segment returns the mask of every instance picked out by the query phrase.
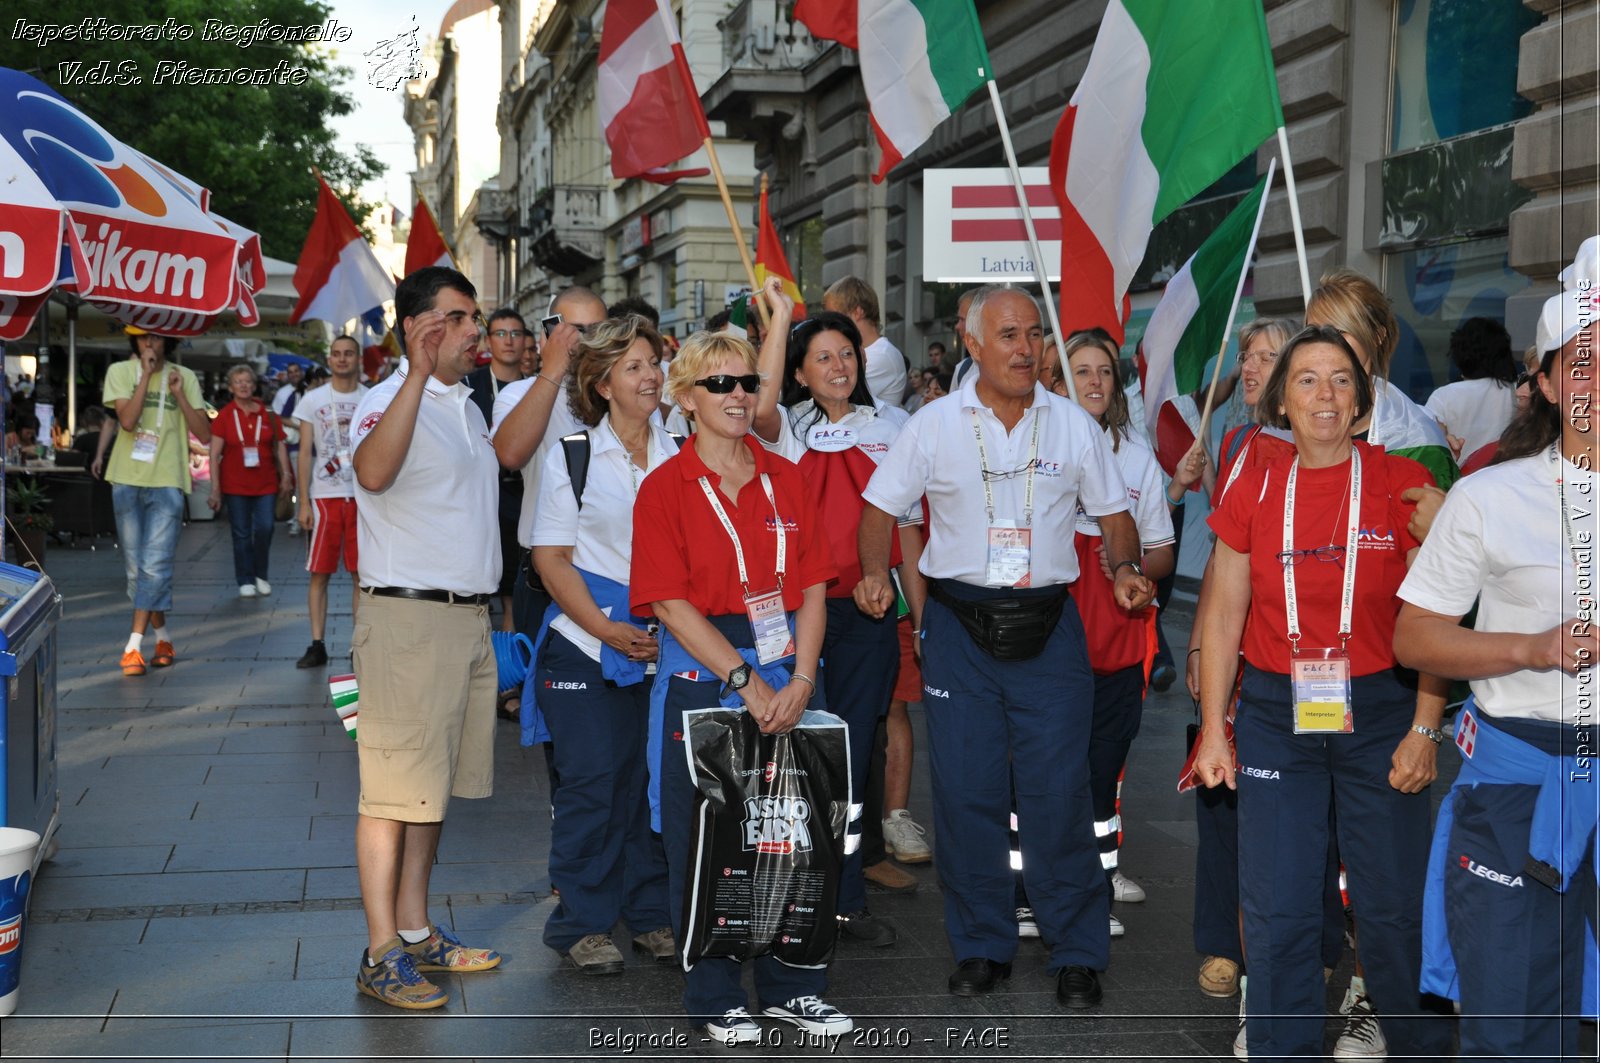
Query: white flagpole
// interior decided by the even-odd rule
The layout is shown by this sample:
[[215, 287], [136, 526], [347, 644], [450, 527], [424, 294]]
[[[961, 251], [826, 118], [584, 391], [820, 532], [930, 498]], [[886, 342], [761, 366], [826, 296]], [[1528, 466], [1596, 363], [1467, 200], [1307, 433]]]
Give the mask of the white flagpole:
[[[996, 82], [991, 77], [987, 82], [991, 102], [996, 116], [1004, 150], [1021, 211], [1030, 250], [1034, 263], [1036, 277], [1043, 291], [1045, 308], [1058, 351], [1064, 352], [1066, 338], [1062, 333], [1055, 300], [1037, 236], [1034, 223]], [[1071, 397], [1076, 403], [1077, 395], [1071, 374], [1064, 363], [1061, 368]]]
[[1197, 437], [1203, 442], [1208, 438], [1209, 424], [1224, 355], [1232, 333], [1242, 295], [1245, 279], [1251, 268], [1251, 264], [1265, 211], [1269, 198], [1277, 163], [1277, 159], [1271, 159], [1269, 164], [1261, 199], [1241, 270], [1216, 361], [1214, 367]]
[[1284, 170], [1284, 176], [1288, 197], [1304, 302], [1308, 306], [1311, 293], [1308, 260], [1288, 140], [1285, 127], [1280, 126], [1276, 132]]

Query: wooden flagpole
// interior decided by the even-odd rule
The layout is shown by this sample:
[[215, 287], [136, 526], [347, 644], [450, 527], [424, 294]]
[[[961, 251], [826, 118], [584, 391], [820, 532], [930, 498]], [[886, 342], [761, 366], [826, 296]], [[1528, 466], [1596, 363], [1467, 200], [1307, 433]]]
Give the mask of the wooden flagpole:
[[708, 135], [703, 139], [703, 145], [707, 153], [709, 165], [717, 185], [739, 253], [751, 287], [752, 298], [764, 333], [770, 327], [765, 303], [761, 297], [750, 250], [746, 243], [714, 145], [713, 138]]
[[1205, 442], [1209, 433], [1209, 419], [1213, 410], [1214, 400], [1225, 352], [1231, 337], [1240, 302], [1246, 275], [1250, 272], [1252, 260], [1270, 193], [1277, 164], [1277, 159], [1271, 159], [1256, 217], [1236, 287], [1235, 293], [1214, 367], [1197, 437], [1208, 452]]

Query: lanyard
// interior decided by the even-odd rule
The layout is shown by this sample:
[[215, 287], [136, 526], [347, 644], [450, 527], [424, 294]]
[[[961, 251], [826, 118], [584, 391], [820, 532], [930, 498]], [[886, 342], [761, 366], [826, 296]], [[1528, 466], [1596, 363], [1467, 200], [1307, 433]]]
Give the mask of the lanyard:
[[1219, 506], [1229, 490], [1243, 470], [1248, 451], [1254, 440], [1262, 429], [1259, 425], [1252, 427], [1230, 470], [1222, 489], [1217, 496], [1217, 501]]
[[[259, 446], [264, 419], [264, 411], [258, 410], [256, 414], [254, 446]], [[233, 417], [240, 442], [243, 446], [243, 432], [239, 414], [239, 407], [234, 403]]]
[[1555, 481], [1562, 520], [1565, 542], [1575, 570], [1580, 574], [1585, 570], [1584, 557], [1580, 553], [1570, 511], [1566, 501], [1565, 480], [1561, 468], [1562, 459], [1559, 450], [1559, 444], [1553, 444], [1548, 452], [1550, 461], [1555, 471]]
[[[1352, 446], [1351, 457], [1349, 510], [1339, 632], [1342, 650], [1351, 634], [1359, 528], [1359, 506], [1362, 472], [1359, 448]], [[1293, 558], [1284, 565], [1284, 587], [1289, 639], [1293, 653], [1301, 636], [1298, 615]], [[1290, 468], [1285, 491], [1283, 537], [1283, 550], [1286, 554], [1294, 551], [1293, 522], [1296, 483], [1299, 461], [1298, 456]]]
[[[720, 503], [715, 489], [711, 486], [707, 477], [701, 476], [699, 483], [711, 506], [722, 524], [734, 547], [741, 585], [746, 595], [749, 596], [749, 579], [741, 543], [736, 530]], [[777, 540], [776, 568], [775, 573], [779, 590], [782, 589], [786, 563], [786, 535], [782, 518], [778, 511], [768, 474], [762, 473], [759, 480], [773, 510]]]
[[[1024, 496], [1024, 528], [1032, 528], [1034, 476], [1037, 464], [1040, 424], [1045, 408], [1040, 406], [1033, 411], [1033, 420]], [[981, 479], [983, 484], [988, 525], [994, 526], [996, 513], [991, 482], [991, 471], [988, 466], [983, 435], [976, 410], [969, 410], [980, 462]]]
[[161, 380], [158, 407], [158, 415], [155, 430], [158, 436], [162, 428], [166, 406], [166, 401], [169, 390], [168, 374], [170, 370], [164, 364], [160, 372]]
[[1386, 386], [1386, 382], [1383, 377], [1372, 376], [1373, 402], [1366, 438], [1371, 445], [1381, 445], [1380, 413], [1380, 405]]

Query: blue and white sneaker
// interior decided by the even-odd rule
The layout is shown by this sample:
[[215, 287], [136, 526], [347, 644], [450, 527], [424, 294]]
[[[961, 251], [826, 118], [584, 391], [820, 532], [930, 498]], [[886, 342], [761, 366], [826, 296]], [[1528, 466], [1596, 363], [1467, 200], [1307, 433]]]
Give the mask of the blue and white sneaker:
[[764, 1015], [790, 1023], [812, 1034], [825, 1035], [842, 1035], [851, 1032], [854, 1027], [853, 1020], [816, 996], [808, 995], [791, 999], [781, 1005], [769, 1006], [762, 1010]]
[[712, 1020], [704, 1025], [703, 1029], [712, 1040], [727, 1046], [762, 1043], [763, 1030], [752, 1018], [746, 1008], [738, 1007], [727, 1010], [721, 1018]]

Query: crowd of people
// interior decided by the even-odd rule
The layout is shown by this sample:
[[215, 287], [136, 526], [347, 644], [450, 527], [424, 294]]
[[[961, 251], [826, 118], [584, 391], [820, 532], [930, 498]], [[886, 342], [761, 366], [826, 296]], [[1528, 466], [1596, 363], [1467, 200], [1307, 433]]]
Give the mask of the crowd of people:
[[[759, 345], [728, 329], [695, 333], [674, 352], [649, 306], [571, 287], [554, 300], [537, 336], [515, 309], [483, 315], [464, 275], [432, 266], [404, 279], [395, 300], [407, 358], [377, 387], [361, 386], [355, 340], [334, 341], [328, 383], [266, 408], [247, 366], [228, 376], [233, 401], [207, 420], [191, 373], [164, 363], [164, 339], [139, 335], [104, 392], [120, 426], [109, 462], [135, 613], [123, 671], [142, 674], [144, 633], [154, 625], [153, 667], [175, 659], [166, 621], [188, 430], [211, 446], [211, 506], [229, 508], [240, 592], [266, 593], [267, 500], [298, 472], [298, 525], [309, 532], [313, 642], [299, 666], [325, 666], [328, 584], [342, 562], [356, 580], [351, 652], [362, 693], [357, 863], [369, 938], [356, 978], [361, 992], [403, 1009], [447, 1003], [427, 973], [489, 970], [500, 954], [463, 944], [428, 915], [428, 877], [450, 800], [492, 792], [496, 707], [546, 750], [553, 815], [548, 868], [558, 897], [543, 940], [583, 975], [620, 975], [619, 921], [647, 962], [682, 965], [689, 1021], [730, 1045], [763, 1040], [755, 1013], [825, 1035], [853, 1028], [826, 999], [828, 969], [754, 958], [754, 1011], [734, 959], [682, 960], [695, 793], [683, 712], [720, 704], [746, 708], [763, 733], [783, 733], [819, 709], [844, 721], [864, 829], [837, 881], [839, 934], [863, 946], [893, 947], [897, 929], [868, 910], [866, 887], [915, 888], [899, 863], [934, 861], [943, 893], [953, 995], [982, 996], [1009, 979], [1020, 936], [1039, 936], [1063, 1007], [1099, 1006], [1113, 938], [1126, 932], [1111, 906], [1145, 896], [1122, 871], [1120, 784], [1162, 649], [1156, 583], [1171, 580], [1188, 493], [1208, 495], [1214, 536], [1182, 673], [1198, 705], [1195, 934], [1201, 992], [1240, 999], [1239, 1058], [1323, 1055], [1325, 981], [1349, 943], [1358, 956], [1337, 1057], [1449, 1056], [1459, 1023], [1462, 1056], [1510, 1059], [1575, 1050], [1578, 1016], [1594, 1006], [1594, 793], [1588, 767], [1594, 522], [1591, 428], [1594, 277], [1578, 277], [1545, 307], [1530, 369], [1518, 377], [1504, 328], [1474, 318], [1451, 339], [1463, 380], [1420, 407], [1388, 379], [1399, 325], [1380, 288], [1350, 270], [1324, 276], [1301, 323], [1263, 318], [1242, 328], [1233, 384], [1251, 418], [1163, 468], [1150, 446], [1114, 340], [1100, 329], [1047, 338], [1035, 299], [1008, 285], [963, 294], [953, 356], [940, 345], [917, 375], [882, 334], [877, 295], [856, 277], [838, 281], [802, 321], [775, 279], [762, 288]], [[934, 847], [907, 808], [913, 750], [906, 704], [919, 700], [926, 716]], [[526, 685], [501, 689], [495, 631], [526, 633], [535, 649]], [[1435, 828], [1429, 791], [1449, 729], [1465, 765]], [[1451, 723], [1450, 681], [1468, 680], [1473, 698]], [[1494, 464], [1459, 481], [1458, 464], [1485, 451]]]

